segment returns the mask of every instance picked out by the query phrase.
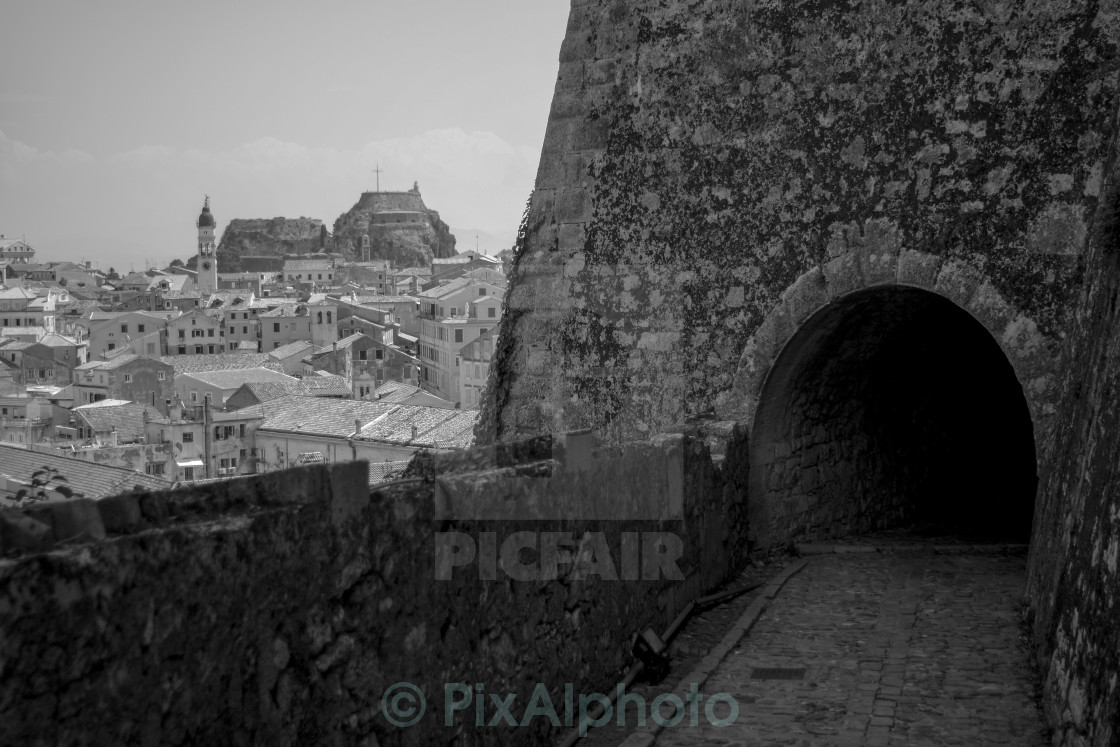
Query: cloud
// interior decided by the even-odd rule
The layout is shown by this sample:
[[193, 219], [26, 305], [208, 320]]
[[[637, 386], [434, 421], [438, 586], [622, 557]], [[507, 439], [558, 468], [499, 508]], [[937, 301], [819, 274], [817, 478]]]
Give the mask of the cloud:
[[47, 152], [0, 134], [0, 232], [26, 234], [42, 255], [49, 257], [51, 241], [69, 245], [84, 242], [90, 252], [107, 253], [119, 265], [127, 264], [124, 245], [139, 240], [156, 256], [186, 256], [194, 248], [193, 222], [203, 194], [210, 194], [220, 228], [231, 218], [305, 216], [322, 218], [329, 225], [357, 201], [362, 191], [375, 188], [374, 167], [379, 165], [381, 190], [408, 190], [418, 181], [426, 204], [451, 225], [466, 225], [501, 234], [514, 232], [535, 176], [539, 151], [507, 143], [492, 132], [470, 132], [454, 128], [428, 131], [409, 137], [370, 142], [354, 150], [308, 145], [266, 136], [222, 151], [149, 145], [101, 157], [75, 150]]

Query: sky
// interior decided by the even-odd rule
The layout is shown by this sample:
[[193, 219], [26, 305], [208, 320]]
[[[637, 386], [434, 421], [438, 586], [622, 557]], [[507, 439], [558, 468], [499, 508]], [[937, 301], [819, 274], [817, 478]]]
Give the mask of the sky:
[[374, 185], [377, 164], [382, 190], [407, 190], [417, 181], [426, 204], [456, 231], [460, 251], [478, 246], [493, 253], [511, 242], [535, 178], [569, 9], [569, 0], [317, 0], [155, 2], [148, 0], [14, 0], [5, 3], [0, 31], [0, 234], [28, 239], [39, 260], [90, 260], [103, 269], [141, 269], [194, 254], [197, 233], [194, 224], [207, 193], [220, 232], [231, 218], [314, 217], [332, 223]]

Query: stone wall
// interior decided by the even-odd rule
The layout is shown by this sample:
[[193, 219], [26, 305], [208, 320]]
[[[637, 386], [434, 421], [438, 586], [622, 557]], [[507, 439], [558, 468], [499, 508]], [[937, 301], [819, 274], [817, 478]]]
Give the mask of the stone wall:
[[[1055, 357], [1080, 285], [1079, 253], [1097, 200], [1117, 101], [1115, 16], [1094, 2], [987, 4], [950, 0], [863, 3], [579, 0], [573, 3], [527, 229], [513, 272], [492, 407], [483, 413], [489, 438], [589, 426], [621, 439], [713, 410], [725, 418], [750, 419], [735, 381], [750, 340], [785, 302], [787, 291], [810, 272], [843, 281], [832, 292], [852, 291], [884, 283], [907, 283], [903, 272], [934, 272], [928, 283], [962, 306], [973, 296], [999, 299], [1004, 329], [1015, 319], [1044, 359]], [[906, 265], [908, 256], [932, 258], [933, 266]], [[1051, 379], [1040, 397], [1053, 400], [1057, 380]]]
[[[1043, 484], [1033, 511], [1030, 595], [1046, 682], [1046, 708], [1063, 744], [1110, 744], [1117, 739], [1117, 520], [1115, 489], [1117, 264], [1114, 207], [1100, 213], [1100, 200], [1115, 154], [1120, 16], [1111, 2], [976, 3], [954, 0], [834, 2], [767, 0], [573, 0], [537, 181], [513, 267], [502, 332], [479, 434], [482, 441], [571, 428], [592, 428], [610, 440], [623, 440], [710, 412], [751, 434], [750, 505], [753, 540], [765, 542], [871, 526], [915, 512], [921, 501], [896, 499], [937, 474], [916, 447], [934, 435], [941, 464], [956, 467], [969, 450], [946, 448], [955, 434], [981, 453], [1001, 436], [981, 428], [988, 442], [958, 429], [940, 414], [953, 401], [912, 392], [910, 414], [941, 421], [901, 443], [890, 438], [890, 412], [870, 417], [860, 374], [876, 372], [874, 356], [828, 347], [827, 334], [806, 338], [817, 321], [883, 287], [922, 289], [957, 307], [982, 326], [1014, 375], [1002, 413], [1019, 421], [1015, 395], [1024, 401], [1030, 425], [1007, 434], [1023, 448], [1006, 451], [1009, 478], [1029, 497], [1037, 469]], [[954, 394], [972, 403], [987, 383], [963, 347], [934, 357], [956, 363]], [[876, 349], [906, 348], [910, 341], [888, 329]], [[858, 366], [821, 363], [828, 349]], [[986, 417], [957, 409], [962, 422], [985, 424]], [[847, 399], [835, 392], [841, 379], [851, 383]], [[929, 391], [941, 382], [919, 377]]]
[[1120, 739], [1120, 647], [1117, 642], [1117, 622], [1120, 618], [1120, 465], [1117, 458], [1120, 418], [1120, 308], [1120, 173], [1114, 153], [1108, 166], [1106, 196], [1096, 216], [1087, 257], [1087, 282], [1076, 317], [1076, 327], [1063, 351], [1064, 387], [1053, 454], [1043, 471], [1040, 494], [1038, 530], [1032, 545], [1028, 588], [1033, 604], [1035, 642], [1044, 679], [1044, 705], [1048, 719], [1056, 730], [1055, 745], [1113, 745]]
[[[563, 703], [564, 682], [583, 692], [608, 691], [630, 665], [629, 638], [648, 625], [662, 632], [687, 602], [718, 584], [742, 562], [744, 474], [716, 467], [702, 438], [677, 434], [621, 448], [597, 448], [584, 437], [543, 438], [420, 461], [418, 476], [366, 492], [366, 462], [309, 467], [178, 491], [45, 505], [23, 512], [0, 512], [0, 651], [0, 744], [437, 744], [458, 736], [458, 744], [533, 744], [553, 730], [543, 717], [522, 730], [477, 727], [473, 708], [456, 715], [452, 727], [443, 726], [443, 683], [484, 683], [487, 693], [513, 693], [526, 704], [537, 682], [545, 682], [555, 703]], [[492, 532], [497, 548], [518, 531], [567, 533], [575, 543], [561, 552], [558, 578], [517, 580], [500, 571], [488, 579], [482, 562], [457, 568], [436, 562], [440, 532], [457, 532], [484, 545], [483, 534]], [[631, 564], [625, 546], [627, 533], [669, 533], [682, 539], [681, 580]], [[382, 692], [401, 680], [416, 684], [432, 706], [427, 716], [410, 729], [392, 727], [381, 712]], [[607, 580], [608, 574], [576, 574], [565, 551], [600, 562], [607, 546], [620, 576], [640, 567], [638, 580]], [[723, 427], [733, 446], [742, 440], [732, 425]], [[542, 558], [540, 550], [517, 556], [523, 564]], [[596, 514], [613, 505], [622, 512]], [[443, 567], [451, 580], [436, 580]]]

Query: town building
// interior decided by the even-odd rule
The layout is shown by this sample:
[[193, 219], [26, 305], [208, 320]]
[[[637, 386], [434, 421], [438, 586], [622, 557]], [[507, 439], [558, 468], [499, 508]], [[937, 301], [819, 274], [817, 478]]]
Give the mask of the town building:
[[[126, 348], [139, 355], [157, 356], [163, 355], [166, 336], [166, 327], [169, 319], [178, 316], [178, 312], [155, 312], [151, 311], [111, 312], [92, 311], [85, 315], [80, 322], [88, 337], [90, 358], [103, 360], [116, 350]], [[142, 347], [139, 351], [134, 349], [134, 341]]]
[[501, 308], [502, 289], [492, 284], [480, 282], [469, 278], [462, 278], [426, 291], [420, 295], [420, 309], [421, 329], [419, 339], [420, 376], [418, 385], [440, 397], [461, 404], [459, 354], [463, 347], [494, 328], [498, 324]]
[[35, 251], [25, 239], [9, 238], [0, 233], [0, 260], [12, 264], [27, 264], [33, 262]]
[[163, 413], [167, 413], [174, 389], [175, 370], [171, 365], [158, 359], [127, 353], [105, 361], [93, 361], [76, 367], [74, 375], [74, 402], [79, 405], [110, 399], [124, 400], [149, 405]]
[[335, 273], [334, 262], [330, 259], [285, 259], [283, 265], [283, 281], [288, 283], [303, 284], [310, 284], [316, 286], [328, 286], [333, 284]]
[[474, 340], [461, 348], [459, 354], [460, 390], [459, 401], [464, 409], [469, 408], [480, 409], [482, 398], [486, 388], [497, 340], [498, 327], [494, 327], [481, 334]]
[[336, 400], [289, 396], [273, 400], [264, 406], [265, 416], [256, 433], [259, 471], [270, 471], [315, 461], [333, 462], [366, 459], [372, 462], [394, 462], [408, 459], [422, 448], [440, 452], [471, 444], [473, 427], [479, 413], [427, 407], [352, 400]]
[[226, 400], [244, 384], [270, 382], [294, 383], [299, 380], [286, 374], [265, 368], [243, 368], [228, 370], [182, 373], [175, 377], [174, 388], [177, 395], [184, 404], [194, 406], [209, 401], [212, 408], [225, 408]]
[[42, 315], [29, 308], [38, 296], [33, 292], [21, 287], [14, 287], [0, 290], [0, 327], [26, 327], [41, 326]]
[[193, 309], [167, 322], [167, 355], [173, 357], [182, 355], [221, 354], [226, 352], [226, 347], [222, 320], [224, 315], [221, 310], [201, 309]]

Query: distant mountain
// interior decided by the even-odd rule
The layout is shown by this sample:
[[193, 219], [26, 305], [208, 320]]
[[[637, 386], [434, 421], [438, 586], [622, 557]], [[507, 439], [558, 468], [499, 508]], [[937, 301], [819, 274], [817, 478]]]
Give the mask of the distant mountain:
[[364, 192], [357, 203], [335, 221], [332, 239], [334, 251], [342, 253], [349, 259], [361, 260], [363, 237], [368, 236], [370, 245], [369, 259], [392, 259], [397, 267], [430, 266], [432, 258], [446, 258], [456, 255], [456, 238], [439, 216], [438, 212], [424, 205], [418, 186], [407, 192]]
[[[320, 244], [323, 237], [323, 221], [315, 218], [287, 218], [279, 217], [270, 219], [232, 219], [223, 232], [217, 252], [220, 272], [238, 272], [242, 270], [240, 258], [244, 256], [282, 256], [286, 254], [302, 254], [320, 251]], [[188, 259], [188, 267], [193, 267], [193, 256]]]

